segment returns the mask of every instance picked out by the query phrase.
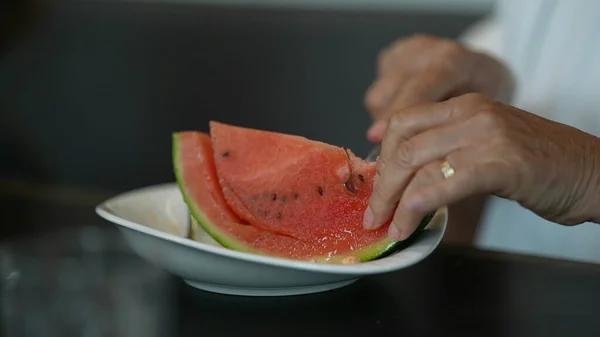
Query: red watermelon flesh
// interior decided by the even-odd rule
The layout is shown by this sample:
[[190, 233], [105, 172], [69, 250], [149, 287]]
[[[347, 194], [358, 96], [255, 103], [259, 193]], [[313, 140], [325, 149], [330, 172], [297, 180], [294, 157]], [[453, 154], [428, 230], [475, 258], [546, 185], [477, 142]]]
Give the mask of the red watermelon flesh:
[[363, 229], [362, 220], [372, 189], [375, 167], [375, 163], [367, 163], [349, 151], [342, 148], [297, 136], [228, 125], [211, 121], [210, 126], [216, 169], [225, 200], [234, 213], [251, 225], [264, 230], [294, 238], [302, 242], [316, 242], [319, 246], [319, 251], [330, 254], [345, 253], [362, 249], [386, 239], [388, 225], [373, 231]]
[[319, 245], [309, 242], [303, 242], [293, 238], [262, 230], [250, 225], [241, 219], [230, 209], [226, 203], [220, 186], [215, 168], [210, 137], [204, 133], [189, 131], [174, 134], [173, 153], [177, 179], [183, 195], [189, 207], [193, 217], [205, 230], [223, 246], [242, 251], [272, 255], [296, 259], [306, 259], [316, 256], [327, 254]]

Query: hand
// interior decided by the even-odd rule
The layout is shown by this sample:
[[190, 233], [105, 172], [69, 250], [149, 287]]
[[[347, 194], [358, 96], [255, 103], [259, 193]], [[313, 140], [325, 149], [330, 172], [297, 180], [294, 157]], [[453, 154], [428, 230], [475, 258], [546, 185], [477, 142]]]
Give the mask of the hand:
[[368, 140], [379, 143], [385, 132], [388, 119], [392, 113], [416, 104], [439, 101], [470, 92], [481, 93], [499, 100], [508, 101], [513, 91], [513, 80], [507, 68], [495, 59], [484, 54], [471, 51], [451, 40], [421, 35], [400, 39], [379, 54], [377, 78], [366, 94], [365, 103], [375, 122], [367, 133]]
[[[546, 219], [565, 225], [573, 225], [588, 221], [600, 222], [600, 139], [574, 128], [554, 122], [476, 94], [468, 94], [442, 102], [425, 104], [399, 111], [392, 115], [383, 141], [370, 205], [365, 214], [365, 228], [376, 228], [393, 217], [389, 233], [395, 240], [403, 240], [411, 234], [425, 214], [473, 195], [492, 194], [515, 201]], [[445, 180], [440, 167], [446, 159], [456, 172]]]

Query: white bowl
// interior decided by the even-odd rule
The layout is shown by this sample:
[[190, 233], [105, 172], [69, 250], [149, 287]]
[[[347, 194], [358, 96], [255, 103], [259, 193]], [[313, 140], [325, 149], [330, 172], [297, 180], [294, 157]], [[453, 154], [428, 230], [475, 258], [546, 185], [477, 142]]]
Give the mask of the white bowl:
[[257, 296], [276, 296], [306, 294], [330, 290], [353, 283], [361, 276], [391, 272], [405, 268], [419, 262], [429, 255], [439, 244], [444, 234], [447, 223], [447, 207], [441, 208], [427, 227], [425, 233], [410, 246], [390, 256], [377, 260], [357, 264], [339, 265], [320, 264], [258, 255], [235, 251], [223, 247], [206, 234], [195, 237], [202, 242], [187, 239], [189, 228], [189, 214], [178, 187], [175, 183], [142, 188], [116, 196], [97, 206], [96, 211], [99, 216], [118, 225], [133, 250], [143, 258], [160, 267], [182, 278], [191, 286], [208, 291], [234, 295]]

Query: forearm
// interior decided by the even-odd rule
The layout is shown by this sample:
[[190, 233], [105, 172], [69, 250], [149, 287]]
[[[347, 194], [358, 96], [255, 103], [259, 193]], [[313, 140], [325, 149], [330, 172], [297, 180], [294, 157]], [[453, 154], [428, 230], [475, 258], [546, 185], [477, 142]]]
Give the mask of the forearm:
[[588, 186], [587, 192], [585, 198], [585, 210], [589, 215], [588, 217], [590, 222], [600, 224], [600, 138], [595, 138], [595, 140], [591, 146], [591, 153], [589, 157], [590, 174]]

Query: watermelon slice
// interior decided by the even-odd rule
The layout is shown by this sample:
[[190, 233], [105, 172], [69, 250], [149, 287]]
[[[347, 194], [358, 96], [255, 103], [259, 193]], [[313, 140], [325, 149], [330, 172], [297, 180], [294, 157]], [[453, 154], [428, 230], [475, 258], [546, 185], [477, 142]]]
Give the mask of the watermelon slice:
[[[329, 263], [347, 263], [371, 260], [385, 256], [405, 246], [414, 236], [403, 242], [394, 242], [386, 236], [389, 223], [374, 231], [362, 229], [362, 219], [372, 188], [375, 164], [366, 162], [345, 149], [297, 136], [233, 126], [215, 122], [210, 122], [211, 135], [198, 132], [182, 132], [173, 134], [173, 158], [177, 180], [192, 217], [208, 234], [225, 247], [235, 250], [279, 257]], [[429, 222], [431, 215], [422, 221], [420, 230]]]
[[249, 225], [230, 210], [225, 201], [218, 180], [215, 168], [210, 138], [207, 134], [196, 132], [183, 132], [173, 135], [173, 153], [176, 177], [186, 203], [194, 220], [203, 227], [206, 232], [223, 246], [233, 249], [249, 252], [259, 253], [259, 250], [270, 251], [277, 255], [284, 255], [282, 248], [297, 245], [297, 240], [258, 229]]

